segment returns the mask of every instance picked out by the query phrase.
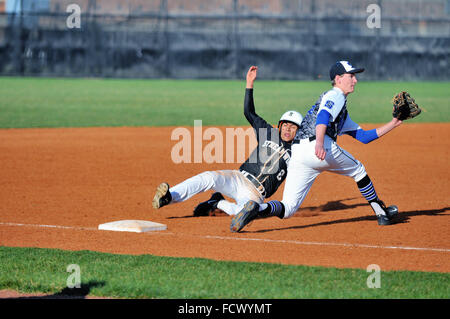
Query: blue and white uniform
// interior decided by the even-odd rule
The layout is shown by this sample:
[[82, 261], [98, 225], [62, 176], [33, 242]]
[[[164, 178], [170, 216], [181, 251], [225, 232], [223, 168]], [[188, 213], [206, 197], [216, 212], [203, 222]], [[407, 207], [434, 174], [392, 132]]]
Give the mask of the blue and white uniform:
[[[367, 143], [377, 138], [376, 130], [364, 131], [358, 124], [351, 120], [346, 107], [347, 101], [343, 91], [336, 87], [322, 94], [305, 116], [292, 146], [292, 153], [285, 184], [282, 203], [285, 209], [283, 218], [289, 218], [295, 213], [305, 198], [317, 176], [324, 171], [351, 177], [357, 182], [364, 178], [367, 174], [364, 165], [336, 143], [337, 137], [343, 134], [348, 134], [362, 142]], [[327, 125], [326, 134], [324, 140], [324, 146], [326, 153], [325, 159], [321, 160], [315, 155], [316, 133], [316, 127], [319, 123]]]
[[[378, 138], [378, 131], [382, 136], [401, 124], [393, 120], [380, 128], [366, 131], [351, 119], [348, 113], [346, 95], [340, 87], [344, 88], [350, 93], [357, 81], [353, 74], [364, 72], [364, 68], [355, 68], [347, 61], [338, 61], [330, 67], [330, 78], [335, 86], [321, 95], [317, 101], [306, 114], [295, 137], [291, 150], [292, 154], [289, 164], [282, 201], [272, 200], [262, 204], [254, 202], [248, 202], [244, 207], [232, 220], [230, 228], [232, 232], [238, 232], [251, 221], [257, 218], [277, 217], [282, 218], [289, 218], [295, 213], [304, 200], [314, 181], [321, 172], [326, 171], [353, 178], [360, 192], [369, 203], [376, 215], [379, 225], [390, 225], [398, 212], [398, 208], [394, 205], [387, 207], [379, 198], [363, 164], [342, 148], [336, 142], [339, 135], [347, 134], [361, 142], [366, 144]], [[324, 125], [325, 129], [323, 144], [316, 149], [316, 128], [320, 125], [321, 133]], [[337, 77], [343, 78], [347, 74], [352, 74], [341, 81]]]

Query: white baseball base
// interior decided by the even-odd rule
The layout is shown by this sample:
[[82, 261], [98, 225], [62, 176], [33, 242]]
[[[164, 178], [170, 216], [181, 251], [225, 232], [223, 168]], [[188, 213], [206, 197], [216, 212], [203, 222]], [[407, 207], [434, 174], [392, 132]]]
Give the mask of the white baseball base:
[[142, 233], [152, 231], [160, 231], [168, 229], [166, 225], [149, 221], [139, 220], [119, 220], [121, 221], [107, 222], [109, 223], [100, 224], [98, 227], [99, 230], [120, 231]]

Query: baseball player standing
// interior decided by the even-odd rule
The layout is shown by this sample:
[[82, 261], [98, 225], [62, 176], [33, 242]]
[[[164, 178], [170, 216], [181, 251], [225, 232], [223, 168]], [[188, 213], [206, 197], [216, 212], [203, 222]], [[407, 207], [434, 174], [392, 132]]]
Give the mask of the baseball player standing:
[[[251, 66], [246, 77], [246, 87], [244, 105], [244, 113], [246, 118], [255, 130], [258, 145], [247, 160], [240, 166], [239, 170], [206, 171], [188, 179], [170, 188], [167, 183], [161, 183], [157, 188], [152, 204], [153, 208], [158, 209], [166, 205], [185, 201], [196, 194], [210, 190], [216, 191], [209, 200], [198, 205], [194, 211], [194, 216], [205, 216], [217, 208], [232, 216], [240, 211], [245, 203], [250, 200], [257, 203], [263, 203], [264, 199], [271, 196], [276, 191], [286, 178], [287, 166], [291, 156], [291, 144], [303, 119], [301, 114], [295, 111], [289, 111], [283, 114], [278, 123], [278, 128], [275, 128], [256, 114], [253, 98], [253, 85], [257, 75], [257, 66]], [[224, 199], [223, 195], [233, 198], [237, 203], [232, 203]]]
[[377, 217], [378, 225], [390, 225], [398, 210], [396, 206], [386, 207], [379, 198], [363, 164], [338, 145], [336, 141], [339, 135], [347, 134], [361, 142], [366, 144], [384, 135], [400, 125], [402, 121], [396, 118], [376, 129], [364, 130], [350, 118], [347, 109], [347, 96], [353, 92], [357, 83], [356, 74], [364, 71], [364, 68], [355, 68], [347, 61], [339, 61], [330, 67], [330, 77], [333, 88], [323, 93], [309, 111], [303, 120], [294, 140], [292, 148], [292, 157], [290, 162], [282, 201], [270, 201], [264, 205], [249, 201], [239, 213], [233, 217], [230, 228], [232, 232], [238, 232], [253, 219], [275, 216], [282, 218], [290, 218], [302, 203], [316, 178], [322, 172], [327, 171], [353, 178], [363, 196], [370, 204]]

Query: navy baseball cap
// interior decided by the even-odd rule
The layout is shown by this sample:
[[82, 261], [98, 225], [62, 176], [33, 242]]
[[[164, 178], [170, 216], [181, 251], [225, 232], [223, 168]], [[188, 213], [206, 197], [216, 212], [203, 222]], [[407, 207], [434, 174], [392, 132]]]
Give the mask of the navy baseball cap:
[[339, 61], [335, 63], [335, 64], [331, 66], [330, 71], [330, 79], [333, 81], [336, 75], [341, 75], [347, 73], [353, 74], [358, 73], [364, 72], [364, 68], [356, 68], [351, 65], [348, 61]]

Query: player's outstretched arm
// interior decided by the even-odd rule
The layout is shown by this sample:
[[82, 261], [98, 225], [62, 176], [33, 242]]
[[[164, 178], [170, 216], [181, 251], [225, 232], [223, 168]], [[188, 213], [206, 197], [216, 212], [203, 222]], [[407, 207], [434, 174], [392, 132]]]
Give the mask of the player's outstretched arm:
[[269, 124], [257, 114], [256, 114], [253, 96], [253, 84], [257, 76], [258, 67], [252, 65], [247, 72], [246, 81], [246, 89], [244, 101], [244, 115], [253, 128], [257, 129], [262, 128], [271, 128], [273, 127]]
[[[393, 118], [391, 121], [380, 127], [375, 129], [369, 130], [363, 130], [362, 128], [358, 128], [358, 129], [345, 132], [347, 134], [351, 136], [361, 142], [367, 144], [377, 139], [391, 131], [395, 128], [402, 124], [402, 121], [397, 119], [398, 118]], [[353, 122], [355, 125], [357, 124]]]
[[402, 124], [402, 121], [396, 118], [393, 118], [391, 121], [380, 127], [376, 129], [376, 130], [378, 137], [380, 137], [386, 134]]

